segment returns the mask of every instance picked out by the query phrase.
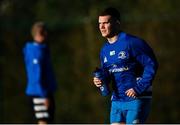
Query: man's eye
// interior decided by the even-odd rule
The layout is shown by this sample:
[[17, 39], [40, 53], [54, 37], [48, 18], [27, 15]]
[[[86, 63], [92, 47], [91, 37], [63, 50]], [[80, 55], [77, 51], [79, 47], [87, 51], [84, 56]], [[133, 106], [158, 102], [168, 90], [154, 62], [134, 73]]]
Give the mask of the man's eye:
[[103, 22], [99, 23], [99, 25], [105, 24], [109, 24], [109, 22]]

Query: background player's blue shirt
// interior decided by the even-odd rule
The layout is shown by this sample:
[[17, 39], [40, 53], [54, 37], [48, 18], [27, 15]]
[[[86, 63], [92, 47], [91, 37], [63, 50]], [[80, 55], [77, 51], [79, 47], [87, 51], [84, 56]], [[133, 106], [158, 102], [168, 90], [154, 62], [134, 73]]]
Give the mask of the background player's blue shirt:
[[39, 44], [35, 42], [31, 41], [33, 42], [27, 42], [23, 50], [24, 54], [24, 57], [27, 74], [28, 84], [27, 82], [26, 94], [30, 96], [36, 96], [45, 97], [54, 92], [56, 88], [56, 84], [55, 77], [53, 73], [52, 67], [50, 60], [50, 55], [49, 50], [46, 44]]
[[[101, 62], [101, 66], [109, 71], [111, 78], [113, 87], [112, 100], [127, 101], [133, 100], [134, 98], [126, 96], [125, 91], [131, 88], [135, 90], [138, 95], [138, 97], [147, 96], [151, 96], [152, 92], [151, 89], [152, 81], [154, 78], [158, 65], [154, 54], [151, 48], [141, 39], [131, 35], [124, 33], [126, 32], [121, 32], [118, 36], [118, 38], [116, 42], [112, 44], [108, 42], [105, 43], [101, 50], [100, 57]], [[138, 81], [137, 78], [141, 78]]]

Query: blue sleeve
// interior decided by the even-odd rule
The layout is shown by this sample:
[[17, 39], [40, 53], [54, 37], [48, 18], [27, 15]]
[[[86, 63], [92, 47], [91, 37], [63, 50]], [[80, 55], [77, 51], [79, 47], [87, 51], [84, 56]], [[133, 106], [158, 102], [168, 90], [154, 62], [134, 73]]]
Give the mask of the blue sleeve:
[[109, 84], [111, 80], [111, 78], [110, 74], [108, 70], [108, 68], [105, 64], [104, 62], [105, 58], [104, 52], [104, 48], [102, 48], [100, 54], [100, 58], [101, 68], [103, 69], [106, 80], [107, 84]]
[[26, 43], [23, 49], [23, 54], [25, 66], [27, 70], [28, 73], [28, 70], [29, 72], [28, 67], [30, 63], [31, 62], [33, 61], [30, 61], [32, 57], [31, 54], [32, 56], [32, 52], [30, 48], [31, 48], [31, 44], [29, 42], [27, 43]]
[[132, 39], [130, 42], [130, 47], [132, 51], [132, 54], [135, 59], [143, 68], [143, 72], [141, 77], [142, 79], [138, 82], [134, 88], [134, 90], [135, 90], [137, 94], [141, 94], [143, 92], [149, 87], [152, 85], [152, 82], [154, 78], [158, 67], [158, 63], [152, 49], [149, 46], [145, 41], [138, 39]]
[[41, 83], [42, 81], [43, 66], [41, 65], [45, 62], [43, 61], [44, 57], [44, 49], [40, 48], [42, 47], [36, 46], [35, 46], [31, 43], [27, 43], [26, 47], [24, 49], [24, 55], [25, 63], [28, 75], [28, 79], [30, 80], [30, 83], [34, 83], [33, 82], [37, 83]]
[[105, 67], [104, 66], [104, 60], [103, 62], [104, 59], [103, 54], [104, 56], [103, 51], [103, 49], [101, 49], [100, 54], [100, 60], [101, 68]]

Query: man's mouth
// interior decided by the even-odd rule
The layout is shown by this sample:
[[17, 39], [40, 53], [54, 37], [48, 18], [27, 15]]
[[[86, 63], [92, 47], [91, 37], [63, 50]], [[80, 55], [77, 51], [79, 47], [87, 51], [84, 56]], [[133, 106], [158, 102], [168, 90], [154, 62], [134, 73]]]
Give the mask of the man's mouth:
[[101, 33], [106, 33], [106, 30], [101, 30]]

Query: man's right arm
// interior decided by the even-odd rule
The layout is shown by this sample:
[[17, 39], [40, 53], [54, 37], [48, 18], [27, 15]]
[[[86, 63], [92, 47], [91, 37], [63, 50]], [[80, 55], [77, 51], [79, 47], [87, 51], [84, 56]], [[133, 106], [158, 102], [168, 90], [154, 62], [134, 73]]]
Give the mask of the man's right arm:
[[[99, 78], [95, 77], [93, 79], [93, 83], [94, 83], [96, 87], [101, 87], [102, 86], [102, 82]], [[101, 48], [100, 54], [100, 58], [101, 68], [103, 67], [103, 52]]]

